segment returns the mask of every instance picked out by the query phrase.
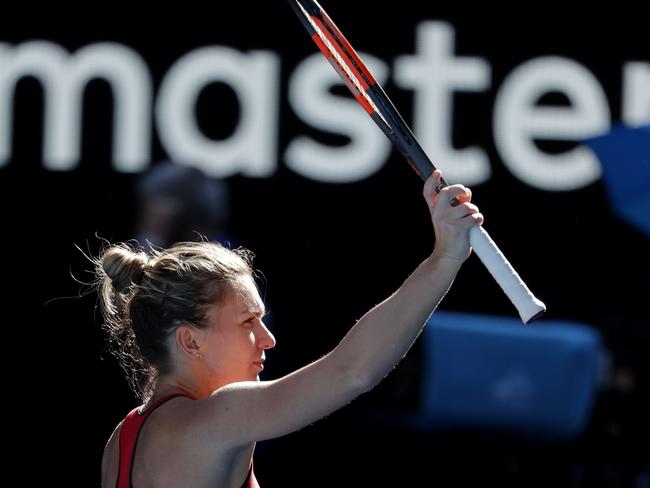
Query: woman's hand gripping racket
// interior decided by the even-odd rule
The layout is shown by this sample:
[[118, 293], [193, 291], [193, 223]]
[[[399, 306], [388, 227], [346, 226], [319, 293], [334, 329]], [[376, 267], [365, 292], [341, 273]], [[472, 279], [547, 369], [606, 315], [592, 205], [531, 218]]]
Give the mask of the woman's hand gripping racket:
[[[357, 100], [374, 121], [397, 148], [420, 177], [425, 181], [436, 169], [390, 100], [344, 36], [320, 5], [314, 0], [288, 0], [314, 41], [348, 87]], [[470, 243], [476, 253], [517, 309], [524, 323], [529, 323], [542, 315], [546, 309], [545, 305], [533, 295], [482, 226], [473, 226], [470, 232]], [[436, 188], [437, 193], [448, 184], [441, 178]]]

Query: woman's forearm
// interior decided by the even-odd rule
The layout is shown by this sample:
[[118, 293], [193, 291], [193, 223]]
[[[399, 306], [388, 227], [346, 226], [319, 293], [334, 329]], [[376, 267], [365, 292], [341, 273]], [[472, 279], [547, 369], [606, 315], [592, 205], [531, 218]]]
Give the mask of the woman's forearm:
[[339, 360], [350, 367], [350, 374], [368, 391], [386, 376], [405, 355], [423, 328], [427, 320], [449, 289], [463, 261], [448, 258], [434, 253], [417, 267], [396, 292], [365, 314], [349, 332], [332, 353]]

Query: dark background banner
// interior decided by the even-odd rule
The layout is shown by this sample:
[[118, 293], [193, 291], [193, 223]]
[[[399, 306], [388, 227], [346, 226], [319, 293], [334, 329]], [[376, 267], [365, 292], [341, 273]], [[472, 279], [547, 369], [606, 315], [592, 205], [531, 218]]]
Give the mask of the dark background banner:
[[[433, 247], [433, 234], [418, 178], [395, 151], [390, 152], [369, 119], [336, 109], [353, 101], [343, 88], [317, 85], [321, 71], [334, 75], [285, 2], [154, 5], [136, 12], [131, 4], [21, 11], [0, 19], [0, 111], [5, 151], [0, 162], [0, 196], [3, 215], [4, 297], [8, 389], [14, 400], [8, 420], [25, 424], [13, 442], [15, 453], [41, 467], [25, 475], [82, 485], [98, 484], [102, 447], [118, 422], [137, 402], [106, 345], [95, 295], [83, 295], [91, 266], [76, 247], [95, 255], [105, 239], [114, 242], [136, 237], [136, 184], [147, 168], [182, 151], [182, 127], [202, 136], [215, 157], [197, 165], [228, 184], [230, 210], [223, 234], [230, 242], [254, 250], [277, 347], [269, 353], [264, 379], [279, 377], [330, 351], [362, 314], [393, 292]], [[377, 411], [407, 412], [417, 403], [419, 343], [384, 383], [345, 409], [300, 432], [257, 446], [256, 469], [262, 486], [302, 486], [313, 475], [317, 486], [385, 485], [402, 487], [419, 479], [460, 485], [478, 482], [517, 486], [636, 486], [648, 461], [648, 301], [649, 282], [648, 235], [616, 215], [599, 172], [569, 179], [562, 160], [586, 139], [608, 132], [610, 124], [642, 125], [650, 122], [648, 16], [618, 5], [568, 13], [566, 4], [523, 4], [514, 8], [464, 3], [422, 3], [408, 0], [389, 7], [368, 1], [323, 3], [355, 48], [379, 64], [384, 88], [427, 148], [447, 149], [445, 155], [471, 147], [483, 156], [483, 170], [455, 180], [470, 185], [488, 230], [532, 290], [548, 305], [546, 320], [572, 320], [593, 326], [602, 336], [607, 367], [589, 425], [581, 438], [557, 444], [531, 443], [472, 431], [452, 433], [417, 432], [362, 421]], [[475, 256], [467, 262], [440, 308], [478, 314], [515, 316], [516, 312]], [[582, 91], [575, 96], [550, 89], [532, 105], [568, 112], [555, 128], [523, 129], [505, 113], [525, 83], [516, 76], [558, 80]], [[124, 98], [125, 119], [116, 112], [119, 81], [92, 79], [79, 90], [80, 130], [67, 132], [74, 117], [61, 108], [74, 96], [57, 90], [88, 65], [110, 58], [108, 73], [132, 73], [142, 90]], [[408, 89], [408, 60], [427, 47], [415, 38], [425, 30], [439, 42], [450, 39], [448, 63], [431, 72], [431, 84], [448, 90]], [[261, 74], [235, 87], [224, 79], [199, 83], [201, 69], [211, 70], [210, 59], [218, 59], [229, 73]], [[232, 141], [244, 117], [253, 129], [237, 148], [243, 156], [230, 160], [208, 141]], [[304, 143], [321, 146], [320, 156], [338, 170], [303, 169], [299, 151]], [[546, 176], [533, 175], [534, 160], [515, 160], [506, 140], [547, 157]], [[79, 155], [57, 153], [44, 142], [58, 134], [76, 134], [81, 142]], [[518, 129], [566, 135], [517, 140]], [[20, 62], [41, 70], [10, 81]], [[191, 118], [174, 109], [174, 94], [185, 97]], [[356, 158], [344, 149], [357, 149], [366, 168], [339, 163]], [[199, 87], [193, 95], [180, 86], [184, 76]], [[115, 144], [115, 120], [128, 126]], [[429, 151], [444, 172], [450, 162]], [[321, 97], [313, 105], [299, 94]], [[63, 117], [47, 122], [48, 110]], [[576, 102], [586, 103], [579, 115]]]

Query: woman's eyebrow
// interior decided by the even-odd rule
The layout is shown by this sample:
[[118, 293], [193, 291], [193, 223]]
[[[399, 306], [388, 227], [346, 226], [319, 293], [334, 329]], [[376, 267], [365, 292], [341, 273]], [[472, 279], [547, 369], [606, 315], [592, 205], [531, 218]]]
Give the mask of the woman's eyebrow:
[[263, 305], [262, 307], [258, 307], [246, 308], [245, 309], [241, 311], [241, 315], [243, 315], [251, 313], [259, 317], [265, 316], [267, 312], [265, 307]]

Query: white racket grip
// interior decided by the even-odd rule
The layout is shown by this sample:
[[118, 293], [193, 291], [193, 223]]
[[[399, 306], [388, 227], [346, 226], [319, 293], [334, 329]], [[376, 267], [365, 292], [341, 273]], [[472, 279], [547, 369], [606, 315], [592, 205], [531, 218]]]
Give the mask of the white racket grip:
[[542, 315], [546, 310], [544, 303], [537, 299], [531, 292], [483, 227], [477, 225], [470, 228], [470, 243], [474, 251], [517, 309], [523, 322], [527, 324]]

